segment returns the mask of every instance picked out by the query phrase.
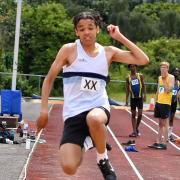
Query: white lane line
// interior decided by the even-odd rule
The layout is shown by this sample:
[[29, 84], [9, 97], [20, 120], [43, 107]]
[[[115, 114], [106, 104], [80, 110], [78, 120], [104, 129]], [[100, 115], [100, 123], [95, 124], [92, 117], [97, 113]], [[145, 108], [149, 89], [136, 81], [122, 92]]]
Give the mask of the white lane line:
[[144, 114], [142, 114], [142, 115], [153, 123], [157, 125], [158, 125], [158, 123]]
[[[145, 122], [142, 120], [141, 119], [141, 123], [142, 123], [150, 129], [157, 134], [159, 133], [153, 128]], [[130, 114], [131, 114], [131, 110], [130, 112], [127, 108], [126, 111]], [[155, 123], [156, 123], [156, 122], [155, 121]], [[157, 125], [158, 125], [158, 124], [157, 123]]]
[[[37, 137], [36, 138], [35, 142], [29, 154], [25, 164], [23, 167], [23, 168], [19, 177], [18, 180], [26, 180], [27, 176], [27, 173], [28, 165], [30, 161], [32, 155], [36, 147], [42, 133], [43, 129], [39, 132], [39, 133]], [[49, 110], [48, 114], [51, 112], [53, 105], [52, 105]]]
[[[142, 120], [141, 119], [141, 123], [142, 123], [150, 129], [157, 134], [159, 133], [153, 128], [145, 122]], [[143, 114], [144, 118], [145, 117], [152, 122], [157, 125], [158, 125], [158, 123], [154, 121], [154, 120]], [[174, 143], [170, 141], [169, 142], [170, 144], [178, 150], [180, 151], [180, 148]], [[127, 112], [131, 114], [131, 110], [130, 112], [127, 108], [126, 110]], [[176, 135], [176, 137], [180, 137], [178, 136]], [[174, 133], [173, 132], [173, 134], [174, 134]]]
[[[143, 116], [155, 124], [157, 125], [159, 124], [152, 119], [147, 116], [148, 115], [143, 114]], [[180, 138], [179, 136], [174, 133], [172, 133], [176, 138]]]
[[119, 143], [118, 139], [117, 139], [112, 131], [108, 125], [107, 128], [110, 133], [118, 146], [120, 150], [121, 150], [125, 157], [128, 161], [131, 166], [136, 174], [138, 176], [139, 180], [144, 180], [144, 179], [134, 164], [126, 152], [123, 148], [121, 144]]

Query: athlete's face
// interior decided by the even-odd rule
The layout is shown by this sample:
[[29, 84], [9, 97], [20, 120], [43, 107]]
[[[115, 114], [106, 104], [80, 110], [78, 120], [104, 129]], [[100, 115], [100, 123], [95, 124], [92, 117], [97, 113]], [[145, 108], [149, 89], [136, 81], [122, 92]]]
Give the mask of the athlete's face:
[[166, 65], [161, 65], [160, 68], [161, 75], [164, 79], [168, 74], [169, 67]]
[[173, 75], [177, 78], [179, 75], [179, 69], [176, 68], [173, 73]]
[[131, 72], [134, 73], [136, 72], [136, 65], [132, 64], [131, 64], [129, 68], [130, 68]]
[[90, 45], [94, 43], [95, 43], [96, 39], [97, 32], [98, 34], [99, 32], [99, 27], [95, 24], [94, 20], [88, 19], [81, 19], [78, 23], [75, 30], [76, 34], [80, 39], [82, 43], [82, 44], [86, 45]]

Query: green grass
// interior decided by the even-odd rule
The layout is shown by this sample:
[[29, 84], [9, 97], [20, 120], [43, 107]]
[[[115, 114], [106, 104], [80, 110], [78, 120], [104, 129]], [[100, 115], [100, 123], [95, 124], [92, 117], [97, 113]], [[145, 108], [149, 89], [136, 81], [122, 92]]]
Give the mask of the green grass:
[[[114, 100], [121, 102], [124, 102], [125, 104], [126, 97], [125, 82], [110, 82], [107, 87], [107, 92], [109, 97]], [[149, 104], [152, 97], [156, 97], [155, 96], [156, 87], [151, 85], [146, 85], [147, 92], [146, 97], [147, 95], [146, 101], [145, 103]], [[153, 92], [155, 93], [152, 93]]]
[[[125, 104], [126, 96], [125, 92], [114, 93], [110, 92], [112, 93], [108, 93], [108, 96], [112, 99], [119, 102], [124, 102]], [[152, 97], [155, 97], [155, 94], [150, 93], [145, 95], [148, 96], [146, 98], [146, 102], [145, 103], [149, 104]]]

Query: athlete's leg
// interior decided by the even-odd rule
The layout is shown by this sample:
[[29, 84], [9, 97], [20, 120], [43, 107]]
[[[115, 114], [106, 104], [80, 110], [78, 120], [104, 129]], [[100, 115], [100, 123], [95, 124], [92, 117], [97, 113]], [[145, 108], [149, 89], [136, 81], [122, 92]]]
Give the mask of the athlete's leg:
[[169, 126], [172, 127], [173, 127], [173, 125], [174, 117], [176, 112], [177, 106], [177, 101], [171, 103], [170, 111], [169, 122]]
[[117, 179], [116, 175], [112, 166], [109, 161], [107, 153], [106, 146], [107, 133], [105, 124], [108, 122], [108, 115], [106, 114], [104, 109], [99, 108], [95, 108], [89, 112], [86, 119], [87, 119], [87, 126], [88, 124], [90, 134], [95, 144], [97, 152], [97, 162], [98, 166], [100, 169], [104, 178], [104, 179], [115, 180]]
[[159, 127], [158, 138], [158, 142], [161, 143], [166, 144], [166, 143], [168, 136], [168, 119], [167, 118], [165, 119], [159, 119]]
[[138, 114], [136, 126], [136, 130], [138, 131], [139, 126], [141, 122], [142, 116], [143, 109], [142, 111], [142, 109], [138, 109]]
[[132, 115], [131, 116], [132, 124], [133, 132], [136, 133], [136, 110], [132, 109], [131, 111]]
[[98, 153], [101, 154], [105, 152], [106, 146], [106, 131], [106, 127], [105, 125], [108, 119], [107, 120], [107, 116], [104, 110], [100, 108], [95, 108], [88, 113], [87, 118], [87, 126], [88, 124], [90, 134], [94, 142]]
[[158, 134], [157, 141], [159, 143], [162, 143], [163, 129], [163, 119], [159, 118]]
[[175, 114], [176, 113], [172, 112], [170, 113], [169, 122], [169, 126], [172, 127], [173, 127], [173, 122]]
[[80, 165], [82, 160], [82, 156], [83, 152], [81, 147], [79, 145], [68, 143], [66, 143], [62, 145], [61, 144], [59, 154], [60, 158], [60, 162], [63, 170], [66, 174], [71, 175], [75, 174], [77, 170], [77, 169]]
[[168, 133], [169, 125], [169, 121], [167, 117], [165, 120], [164, 118], [164, 137], [163, 141], [164, 140], [163, 142], [165, 145], [168, 139]]
[[136, 109], [138, 106], [138, 104], [137, 99], [133, 98], [130, 98], [131, 113], [131, 117], [132, 125], [133, 133], [128, 136], [132, 137], [136, 137], [137, 136], [136, 129]]
[[173, 124], [175, 113], [173, 112], [170, 113], [169, 122], [168, 135], [168, 139], [171, 140], [172, 139], [173, 140], [172, 132], [173, 130]]

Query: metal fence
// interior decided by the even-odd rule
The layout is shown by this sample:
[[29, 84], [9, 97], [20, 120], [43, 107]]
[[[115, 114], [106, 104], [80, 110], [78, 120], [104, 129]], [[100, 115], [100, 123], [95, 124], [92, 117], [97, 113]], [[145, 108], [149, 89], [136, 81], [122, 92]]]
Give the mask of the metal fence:
[[[45, 77], [45, 75], [26, 74], [24, 74], [18, 73], [17, 76], [17, 85], [16, 89], [18, 89], [22, 91], [22, 94], [28, 94], [26, 93], [25, 92], [25, 88], [29, 88], [27, 87], [22, 87], [23, 81], [26, 81], [26, 85], [23, 86], [32, 86], [31, 90], [32, 90], [29, 95], [38, 94], [38, 96], [41, 92], [41, 89], [43, 81]], [[11, 89], [12, 73], [10, 73], [0, 72], [0, 76], [1, 82], [4, 81], [2, 80], [7, 81], [7, 83], [1, 83], [1, 89]], [[60, 81], [59, 86], [62, 90], [62, 77], [58, 75], [55, 81], [55, 85], [56, 91], [58, 88], [58, 81]], [[61, 90], [60, 91], [61, 93]]]
[[[22, 91], [23, 96], [30, 96], [35, 95], [33, 94], [40, 95], [41, 93], [41, 89], [43, 81], [45, 77], [45, 75], [26, 74], [22, 74], [18, 73], [17, 76], [17, 84], [17, 88], [15, 89], [18, 89]], [[123, 80], [115, 80], [111, 79], [107, 86], [107, 90], [109, 97], [115, 99], [124, 101], [125, 99], [125, 81]], [[63, 90], [62, 77], [58, 75], [54, 83], [54, 87], [51, 96], [62, 97], [63, 97]], [[11, 89], [11, 87], [12, 73], [10, 73], [0, 72], [0, 76], [1, 82], [7, 78], [8, 76], [8, 83], [7, 83], [2, 87], [1, 85], [1, 88], [6, 89]], [[157, 87], [157, 83], [153, 83], [145, 82], [146, 86], [147, 92], [150, 96], [153, 96], [156, 92]], [[27, 89], [30, 87], [31, 85], [31, 87], [27, 93]], [[27, 81], [26, 83], [22, 83], [23, 81]]]

